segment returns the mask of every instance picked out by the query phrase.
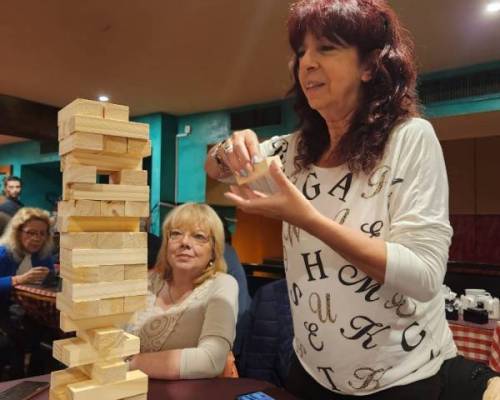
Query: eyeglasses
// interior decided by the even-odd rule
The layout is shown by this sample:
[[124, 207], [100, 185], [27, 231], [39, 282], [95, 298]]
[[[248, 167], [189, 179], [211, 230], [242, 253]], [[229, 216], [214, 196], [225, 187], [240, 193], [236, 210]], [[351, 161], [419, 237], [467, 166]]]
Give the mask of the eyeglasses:
[[26, 234], [27, 236], [31, 238], [38, 237], [43, 238], [47, 237], [48, 233], [47, 231], [43, 231], [29, 230], [22, 229], [22, 232]]
[[190, 240], [197, 244], [202, 245], [207, 244], [210, 240], [210, 236], [202, 232], [191, 232], [187, 233], [181, 230], [177, 229], [169, 230], [168, 236], [169, 240], [173, 242], [177, 242], [183, 239], [186, 234], [187, 234]]

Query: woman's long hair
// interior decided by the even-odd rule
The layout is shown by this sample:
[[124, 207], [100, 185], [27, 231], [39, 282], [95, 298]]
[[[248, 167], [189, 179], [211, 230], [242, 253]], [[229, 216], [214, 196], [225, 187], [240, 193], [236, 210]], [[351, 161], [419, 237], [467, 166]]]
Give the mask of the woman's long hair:
[[351, 171], [369, 173], [383, 156], [388, 137], [393, 127], [408, 118], [419, 114], [416, 90], [416, 72], [412, 42], [392, 9], [382, 0], [301, 0], [292, 5], [288, 21], [289, 42], [295, 54], [291, 64], [294, 84], [289, 93], [295, 96], [296, 101], [295, 108], [299, 118], [300, 133], [297, 152], [294, 162], [296, 170], [301, 170], [318, 161], [329, 145], [330, 139], [326, 123], [319, 113], [310, 107], [300, 85], [298, 78], [299, 60], [298, 53], [308, 32], [319, 38], [324, 37], [338, 47], [356, 47], [361, 62], [368, 62], [371, 67], [372, 77], [370, 81], [362, 83], [362, 93], [358, 107], [350, 122], [350, 126], [337, 145], [335, 157], [348, 165]]
[[0, 245], [4, 245], [16, 261], [19, 262], [28, 254], [23, 248], [21, 240], [21, 231], [28, 222], [32, 220], [38, 220], [44, 222], [47, 227], [47, 235], [44, 243], [40, 251], [37, 253], [40, 258], [45, 258], [50, 256], [53, 248], [53, 240], [50, 231], [50, 218], [47, 211], [37, 208], [33, 208], [25, 207], [18, 210], [16, 214], [11, 219], [8, 224], [4, 233], [0, 239]]
[[214, 276], [218, 272], [227, 272], [227, 266], [224, 257], [224, 230], [222, 222], [215, 211], [209, 206], [205, 204], [190, 203], [186, 203], [173, 209], [166, 218], [162, 226], [162, 234], [163, 238], [162, 243], [154, 270], [168, 281], [172, 280], [172, 269], [167, 260], [169, 230], [178, 228], [195, 230], [196, 229], [202, 229], [209, 233], [211, 238], [212, 256], [211, 262], [206, 268], [201, 276], [195, 281], [195, 285], [199, 285], [209, 278]]

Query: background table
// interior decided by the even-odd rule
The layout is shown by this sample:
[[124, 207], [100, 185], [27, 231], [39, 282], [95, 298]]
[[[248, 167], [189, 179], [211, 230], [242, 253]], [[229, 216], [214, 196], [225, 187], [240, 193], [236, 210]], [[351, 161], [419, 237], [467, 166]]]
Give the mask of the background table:
[[[238, 395], [250, 392], [259, 391], [264, 391], [277, 400], [299, 400], [285, 391], [267, 382], [244, 378], [215, 378], [213, 379], [185, 380], [174, 381], [156, 380], [153, 379], [149, 380], [148, 400], [212, 400], [234, 400]], [[4, 382], [0, 383], [0, 391], [12, 386], [22, 380]], [[48, 389], [42, 393], [32, 398], [34, 400], [48, 400]], [[26, 380], [49, 381], [50, 375], [38, 376], [40, 377], [27, 378]], [[104, 399], [95, 399], [98, 400], [106, 400]]]
[[496, 371], [500, 373], [500, 321], [491, 320], [488, 324], [481, 325], [464, 321], [461, 319], [457, 321], [448, 321], [456, 345], [458, 349], [459, 354], [469, 359], [487, 364]]
[[31, 319], [32, 318], [44, 326], [51, 328], [59, 328], [59, 313], [56, 307], [56, 295], [59, 289], [55, 288], [45, 288], [40, 285], [17, 285], [12, 292], [12, 300], [22, 306]]

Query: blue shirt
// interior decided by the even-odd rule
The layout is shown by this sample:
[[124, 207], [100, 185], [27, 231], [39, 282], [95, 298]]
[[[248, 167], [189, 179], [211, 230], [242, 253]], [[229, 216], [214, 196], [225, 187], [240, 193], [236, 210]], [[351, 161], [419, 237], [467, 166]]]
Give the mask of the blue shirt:
[[[15, 261], [11, 253], [5, 245], [0, 245], [0, 296], [4, 296], [8, 294], [8, 293], [12, 287], [12, 276], [16, 275], [17, 270], [21, 262]], [[53, 270], [54, 266], [52, 257], [49, 257], [41, 259], [36, 253], [31, 256], [32, 267], [42, 266]]]
[[240, 262], [239, 258], [234, 248], [229, 244], [225, 242], [224, 253], [224, 257], [228, 268], [227, 273], [235, 278], [237, 282], [239, 287], [238, 304], [238, 322], [243, 314], [249, 310], [251, 303], [251, 299], [248, 290], [248, 286], [245, 272], [243, 267]]

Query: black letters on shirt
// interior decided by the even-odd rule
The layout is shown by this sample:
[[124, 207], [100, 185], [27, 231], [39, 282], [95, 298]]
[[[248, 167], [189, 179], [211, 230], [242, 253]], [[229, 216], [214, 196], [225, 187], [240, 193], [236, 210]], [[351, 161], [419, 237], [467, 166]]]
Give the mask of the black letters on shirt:
[[324, 270], [323, 264], [320, 256], [321, 250], [319, 250], [314, 253], [316, 258], [316, 262], [314, 263], [310, 263], [309, 258], [309, 257], [311, 253], [303, 253], [301, 254], [303, 258], [306, 269], [309, 277], [308, 281], [314, 281], [315, 279], [312, 274], [312, 270], [311, 272], [312, 267], [318, 267], [320, 272], [320, 279], [323, 279], [328, 278]]
[[315, 184], [310, 187], [313, 189], [313, 194], [310, 193], [308, 189], [309, 181], [310, 178], [313, 177], [317, 180], [317, 176], [316, 173], [312, 172], [308, 174], [306, 178], [303, 186], [302, 191], [305, 197], [309, 200], [313, 200], [320, 195], [320, 184], [318, 183]]
[[349, 191], [352, 182], [352, 178], [353, 174], [352, 173], [348, 173], [328, 192], [331, 196], [335, 197], [334, 193], [336, 189], [340, 189], [342, 191], [342, 195], [338, 198], [342, 201], [345, 202], [345, 198]]

